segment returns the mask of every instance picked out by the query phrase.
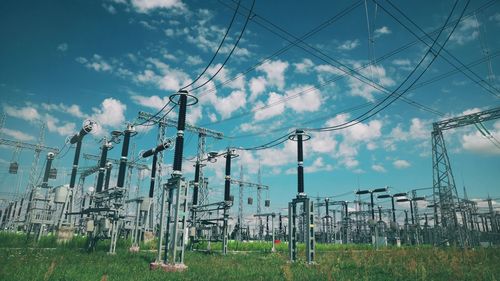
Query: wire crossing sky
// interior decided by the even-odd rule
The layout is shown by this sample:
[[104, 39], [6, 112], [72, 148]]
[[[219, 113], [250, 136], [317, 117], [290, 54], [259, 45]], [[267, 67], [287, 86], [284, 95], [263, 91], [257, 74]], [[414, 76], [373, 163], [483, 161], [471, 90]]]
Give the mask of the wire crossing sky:
[[[287, 134], [303, 127], [312, 137], [304, 146], [305, 192], [313, 196], [339, 195], [341, 200], [354, 198], [353, 189], [392, 186], [394, 192], [432, 186], [431, 132], [433, 122], [500, 106], [500, 85], [497, 77], [500, 51], [500, 4], [495, 0], [397, 1], [382, 0], [352, 1], [220, 1], [143, 0], [53, 1], [48, 4], [41, 1], [7, 0], [0, 3], [0, 98], [0, 112], [6, 116], [0, 138], [37, 144], [41, 123], [46, 125], [45, 145], [64, 149], [52, 164], [61, 171], [53, 184], [67, 184], [74, 147], [65, 143], [66, 138], [80, 130], [84, 120], [93, 119], [100, 125], [83, 144], [83, 153], [99, 154], [99, 139], [115, 130], [124, 130], [127, 123], [136, 123], [139, 134], [131, 139], [131, 153], [137, 162], [152, 163], [137, 158], [140, 152], [156, 146], [157, 128], [147, 121], [138, 121], [138, 111], [150, 112], [156, 117], [176, 118], [178, 109], [169, 100], [169, 96], [184, 87], [200, 101], [187, 109], [187, 122], [224, 133], [224, 140], [207, 139], [207, 151], [223, 151], [228, 147], [247, 148], [238, 151], [239, 157], [234, 159], [234, 178], [239, 178], [239, 166], [244, 164], [245, 180], [256, 182], [260, 165], [263, 183], [271, 187], [268, 195], [274, 208], [283, 207], [296, 193], [296, 147]], [[445, 139], [459, 193], [466, 187], [469, 198], [499, 197], [500, 137], [500, 119], [445, 132]], [[24, 192], [33, 156], [33, 151], [21, 150], [18, 154], [12, 147], [0, 146], [0, 198], [8, 198]], [[224, 160], [206, 165], [205, 174], [209, 179], [211, 197], [222, 199]], [[197, 136], [186, 131], [184, 170], [187, 177], [192, 179], [194, 170], [192, 162], [197, 150]], [[145, 195], [148, 189], [148, 176], [133, 174], [132, 187]], [[8, 165], [16, 160], [20, 165], [19, 175], [8, 174]], [[173, 152], [167, 152], [164, 167], [172, 164]], [[110, 157], [119, 159], [119, 148], [109, 151]], [[95, 166], [95, 161], [82, 160], [81, 167]], [[175, 130], [168, 128], [165, 138], [174, 136]], [[85, 189], [95, 184], [89, 179]]]

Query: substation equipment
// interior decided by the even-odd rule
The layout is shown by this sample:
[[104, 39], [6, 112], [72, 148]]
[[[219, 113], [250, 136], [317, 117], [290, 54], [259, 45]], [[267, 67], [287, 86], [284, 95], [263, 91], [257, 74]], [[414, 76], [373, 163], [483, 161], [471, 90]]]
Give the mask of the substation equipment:
[[306, 259], [308, 263], [313, 263], [315, 258], [315, 248], [314, 203], [306, 194], [304, 191], [304, 178], [303, 155], [303, 141], [308, 141], [311, 137], [302, 130], [296, 130], [295, 134], [289, 136], [289, 139], [297, 142], [297, 185], [298, 191], [296, 197], [288, 205], [288, 228], [289, 236], [288, 240], [289, 252], [289, 258], [291, 262], [297, 261], [297, 256], [298, 252], [297, 245], [299, 232], [298, 234], [299, 217], [302, 218], [303, 226], [301, 233], [304, 240], [303, 241], [306, 245]]

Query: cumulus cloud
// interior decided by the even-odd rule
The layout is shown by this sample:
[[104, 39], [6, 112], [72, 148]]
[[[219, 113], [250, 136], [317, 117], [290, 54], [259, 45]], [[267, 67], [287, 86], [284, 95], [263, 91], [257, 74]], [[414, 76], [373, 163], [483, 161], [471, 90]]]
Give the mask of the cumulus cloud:
[[319, 90], [313, 86], [309, 85], [301, 85], [286, 91], [285, 96], [287, 99], [287, 106], [296, 112], [302, 113], [303, 112], [312, 112], [317, 111], [320, 107], [322, 103], [322, 99], [321, 94]]
[[75, 60], [86, 67], [90, 69], [92, 69], [98, 72], [111, 72], [113, 69], [110, 63], [97, 54], [95, 54], [90, 58], [88, 59], [83, 57], [79, 57]]
[[286, 61], [277, 60], [275, 61], [268, 61], [257, 67], [256, 69], [265, 73], [267, 80], [267, 84], [276, 86], [280, 90], [284, 89], [285, 83], [285, 73], [289, 65]]
[[44, 118], [47, 128], [50, 132], [54, 132], [60, 135], [65, 137], [70, 135], [74, 133], [76, 130], [76, 124], [71, 122], [62, 123], [59, 119], [49, 114], [45, 114]]
[[120, 101], [116, 99], [112, 98], [106, 98], [101, 104], [99, 108], [96, 107], [92, 108], [93, 112], [94, 112], [91, 118], [96, 121], [97, 121], [98, 125], [95, 131], [95, 135], [106, 135], [105, 129], [109, 129], [110, 127], [114, 129], [120, 128], [125, 121], [125, 115], [126, 105]]
[[463, 45], [474, 40], [478, 38], [479, 34], [479, 30], [478, 29], [480, 25], [480, 23], [474, 18], [467, 18], [465, 19], [459, 23], [458, 27], [452, 35], [451, 34], [450, 41], [451, 41], [459, 45]]
[[219, 98], [217, 104], [218, 105], [214, 105], [216, 109], [222, 117], [222, 118], [226, 118], [231, 116], [232, 113], [240, 108], [244, 107], [246, 103], [246, 95], [244, 91], [242, 91], [236, 90], [238, 91], [233, 91], [232, 93], [225, 97]]
[[151, 66], [156, 68], [156, 72], [151, 69], [147, 69], [142, 72], [137, 74], [134, 78], [136, 82], [146, 84], [151, 84], [163, 90], [176, 91], [191, 81], [189, 77], [186, 73], [181, 70], [174, 68], [163, 62], [158, 59], [153, 58], [149, 58], [146, 60]]
[[396, 167], [398, 169], [403, 169], [407, 168], [411, 166], [410, 162], [409, 162], [405, 160], [398, 159], [393, 162], [394, 167]]
[[52, 104], [42, 103], [41, 105], [45, 110], [50, 111], [56, 111], [65, 113], [78, 118], [87, 118], [88, 116], [82, 112], [80, 106], [75, 104], [71, 105], [66, 105], [62, 103], [56, 104]]
[[294, 63], [295, 71], [298, 73], [303, 73], [301, 74], [307, 73], [313, 68], [314, 64], [310, 59], [304, 58], [301, 62], [297, 63]]
[[5, 128], [3, 128], [0, 132], [17, 140], [22, 141], [31, 141], [35, 140], [35, 137], [32, 136], [21, 131]]
[[61, 52], [65, 52], [67, 51], [69, 47], [67, 43], [62, 43], [57, 46], [57, 50]]
[[156, 110], [160, 110], [169, 101], [169, 97], [166, 96], [162, 98], [156, 95], [150, 96], [135, 95], [135, 94], [131, 96], [132, 101], [136, 102], [135, 103], [145, 107], [151, 108]]
[[180, 0], [131, 0], [131, 5], [139, 12], [143, 13], [147, 13], [153, 10], [158, 9], [174, 9], [178, 10], [183, 11], [187, 9], [186, 5]]
[[190, 65], [197, 65], [202, 63], [203, 62], [201, 58], [198, 56], [193, 56], [189, 55], [186, 60], [186, 63]]
[[254, 101], [255, 101], [260, 94], [265, 91], [267, 82], [265, 78], [261, 76], [257, 76], [259, 77], [252, 77], [249, 83], [250, 92], [250, 96], [249, 100], [253, 102]]
[[358, 39], [354, 39], [356, 40], [347, 40], [341, 43], [337, 48], [338, 50], [345, 51], [349, 51], [354, 49], [358, 47], [360, 43]]
[[[366, 100], [371, 102], [375, 100], [375, 94], [381, 92], [370, 84], [361, 81], [349, 75], [348, 81], [350, 89], [350, 94], [353, 96], [360, 96]], [[378, 65], [360, 69], [362, 70], [358, 71], [366, 77], [372, 77], [372, 80], [378, 84], [384, 87], [393, 86], [396, 82], [388, 76], [384, 67]], [[358, 69], [362, 65], [358, 62], [354, 62], [354, 69]]]
[[382, 26], [382, 27], [375, 30], [374, 33], [374, 38], [377, 38], [383, 35], [387, 35], [392, 33], [392, 31], [386, 26]]
[[35, 107], [32, 106], [18, 107], [6, 105], [4, 103], [3, 108], [5, 113], [9, 116], [21, 119], [28, 121], [32, 121], [39, 120], [41, 117], [38, 111]]
[[374, 164], [371, 166], [372, 170], [373, 170], [380, 173], [385, 173], [386, 171], [386, 170], [382, 165], [378, 164]]
[[[257, 121], [268, 119], [281, 114], [285, 111], [285, 103], [281, 102], [283, 96], [278, 94], [272, 91], [269, 95], [266, 103], [260, 102], [260, 101], [256, 103], [254, 109], [260, 109], [254, 113], [254, 119]], [[270, 107], [264, 108], [264, 106], [268, 106], [270, 105], [275, 105]]]
[[[491, 135], [484, 136], [478, 131], [470, 133], [464, 134], [461, 139], [462, 148], [468, 151], [480, 154], [491, 155], [496, 155], [500, 154], [500, 142], [497, 140], [500, 140], [500, 130], [490, 130]], [[500, 121], [496, 122], [500, 125]]]

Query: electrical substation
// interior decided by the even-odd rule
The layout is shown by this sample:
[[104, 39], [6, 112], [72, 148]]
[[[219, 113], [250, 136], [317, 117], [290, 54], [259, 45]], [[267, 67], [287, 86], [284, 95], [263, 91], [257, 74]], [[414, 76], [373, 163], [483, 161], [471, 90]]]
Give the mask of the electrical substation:
[[[235, 125], [231, 130], [217, 125], [226, 119], [234, 122], [232, 114], [210, 117], [211, 123], [190, 122], [190, 113], [208, 116], [207, 103], [236, 105], [237, 99], [217, 99], [214, 88], [203, 95], [196, 91], [212, 84], [224, 86], [232, 81], [216, 77], [236, 50], [248, 24], [260, 24], [267, 29], [268, 22], [255, 13], [253, 0], [251, 8], [241, 8], [241, 0], [227, 5], [234, 11], [234, 16], [212, 59], [202, 71], [162, 100], [149, 107], [157, 110], [133, 111], [133, 120], [120, 120], [120, 126], [100, 125], [106, 118], [95, 118], [103, 111], [93, 107], [94, 115], [77, 114], [83, 123], [55, 147], [47, 146], [46, 133], [54, 131], [53, 124], [40, 122], [37, 138], [21, 140], [7, 133], [12, 113], [2, 113], [0, 121], [0, 145], [13, 154], [5, 170], [7, 179], [16, 186], [4, 187], [8, 195], [0, 198], [0, 234], [24, 235], [27, 247], [35, 247], [47, 237], [54, 237], [58, 245], [65, 245], [74, 239], [85, 239], [84, 252], [89, 255], [104, 253], [106, 257], [117, 257], [121, 250], [132, 256], [155, 252], [144, 271], [184, 274], [190, 270], [189, 253], [202, 253], [230, 261], [235, 253], [247, 255], [242, 245], [263, 245], [262, 252], [271, 257], [281, 256], [288, 263], [279, 269], [287, 276], [291, 266], [303, 264], [310, 269], [319, 265], [318, 257], [325, 248], [360, 247], [374, 251], [418, 249], [422, 248], [462, 250], [490, 248], [497, 249], [500, 245], [500, 212], [496, 195], [468, 196], [474, 185], [458, 187], [456, 174], [462, 173], [459, 163], [453, 161], [458, 149], [446, 146], [459, 135], [454, 130], [468, 129], [500, 148], [500, 143], [488, 128], [492, 123], [500, 121], [500, 107], [494, 104], [456, 115], [444, 114], [403, 95], [421, 85], [416, 83], [439, 56], [480, 85], [497, 96], [500, 91], [476, 74], [444, 48], [448, 40], [460, 40], [451, 36], [466, 12], [469, 3], [454, 6], [443, 27], [428, 34], [401, 13], [405, 30], [421, 30], [418, 42], [425, 44], [424, 55], [400, 85], [375, 81], [373, 71], [369, 76], [361, 71], [368, 66], [377, 68], [374, 56], [366, 66], [354, 68], [318, 50], [315, 46], [304, 41], [319, 29], [299, 38], [283, 30], [276, 29], [289, 44], [270, 58], [297, 46], [324, 63], [313, 71], [329, 71], [338, 77], [325, 84], [347, 77], [356, 83], [365, 84], [386, 95], [380, 98], [369, 97], [369, 102], [346, 111], [325, 109], [325, 116], [293, 119], [299, 112], [304, 113], [310, 104], [293, 104], [288, 101], [309, 91], [283, 93], [283, 122], [253, 131], [241, 129], [258, 125], [252, 123]], [[336, 181], [341, 165], [352, 168], [354, 178], [368, 171], [357, 168], [358, 141], [370, 152], [383, 146], [386, 161], [398, 162], [388, 136], [378, 144], [370, 142], [368, 131], [373, 124], [367, 122], [397, 100], [401, 101], [423, 112], [439, 115], [428, 122], [418, 123], [420, 131], [406, 131], [396, 124], [402, 143], [422, 131], [429, 132], [417, 138], [429, 151], [418, 156], [429, 161], [427, 174], [418, 175], [432, 184], [428, 186], [394, 186], [392, 176], [375, 163], [381, 159], [372, 155], [372, 170], [380, 173], [379, 184], [357, 184], [347, 188]], [[243, 16], [243, 25], [233, 46], [225, 51], [226, 59], [214, 69], [213, 60], [219, 55], [234, 20]], [[332, 22], [365, 5], [367, 20], [370, 16], [367, 1], [357, 1], [326, 23]], [[241, 116], [266, 110], [281, 102], [268, 99]], [[391, 15], [398, 8], [383, 2], [374, 1], [376, 7]], [[335, 140], [349, 137], [355, 140], [344, 147], [346, 156], [337, 151], [341, 144]], [[371, 30], [369, 22], [369, 42], [391, 32]], [[319, 151], [338, 163], [325, 165]], [[104, 71], [83, 58], [79, 59], [86, 67]], [[261, 68], [266, 59], [239, 75]], [[335, 49], [347, 51], [356, 47], [353, 40], [350, 45]], [[161, 65], [148, 58], [147, 69]], [[285, 109], [301, 107], [291, 115], [285, 115]], [[314, 70], [302, 70], [295, 64], [296, 73], [310, 73]], [[357, 131], [343, 132], [357, 125], [363, 127]], [[339, 116], [319, 125], [315, 121]], [[258, 98], [259, 90], [252, 89], [252, 98]], [[321, 171], [323, 177], [313, 178], [316, 171]], [[400, 167], [412, 169], [406, 160]], [[411, 61], [395, 61], [406, 66]], [[256, 84], [264, 76], [251, 80]], [[253, 142], [239, 142], [245, 137]], [[235, 131], [245, 131], [241, 136]]]

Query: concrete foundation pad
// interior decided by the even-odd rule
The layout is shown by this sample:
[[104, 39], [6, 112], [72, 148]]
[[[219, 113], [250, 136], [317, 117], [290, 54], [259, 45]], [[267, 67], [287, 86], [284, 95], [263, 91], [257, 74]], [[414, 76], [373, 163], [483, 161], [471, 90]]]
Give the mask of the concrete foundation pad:
[[166, 272], [181, 272], [185, 271], [188, 267], [184, 264], [162, 264], [161, 267], [162, 270]]
[[151, 262], [149, 265], [150, 270], [156, 270], [160, 268], [163, 263], [161, 262]]
[[129, 248], [129, 252], [135, 253], [139, 252], [140, 249], [139, 246], [132, 246]]
[[188, 267], [186, 265], [182, 264], [166, 264], [162, 262], [154, 262], [150, 263], [150, 270], [155, 270], [160, 269], [164, 271], [165, 272], [181, 272], [185, 271]]

